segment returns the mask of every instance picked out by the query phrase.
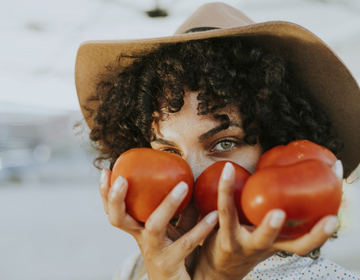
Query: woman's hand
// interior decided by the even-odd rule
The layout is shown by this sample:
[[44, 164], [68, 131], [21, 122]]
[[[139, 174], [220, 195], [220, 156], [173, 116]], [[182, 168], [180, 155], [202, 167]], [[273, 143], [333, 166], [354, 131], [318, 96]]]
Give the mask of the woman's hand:
[[149, 279], [190, 279], [196, 263], [198, 245], [211, 231], [217, 223], [218, 219], [217, 211], [208, 214], [201, 222], [197, 224], [198, 215], [194, 205], [189, 205], [182, 214], [177, 226], [173, 227], [169, 222], [177, 209], [188, 192], [188, 186], [183, 182], [179, 183], [152, 214], [145, 224], [139, 222], [132, 218], [126, 211], [125, 199], [128, 186], [127, 180], [121, 177], [117, 178], [112, 187], [110, 187], [110, 181], [111, 171], [105, 168], [101, 176], [100, 191], [104, 206], [105, 211], [108, 215], [109, 221], [112, 225], [132, 235], [136, 240], [142, 254], [148, 275]]
[[301, 255], [305, 255], [324, 244], [332, 234], [337, 224], [337, 219], [333, 216], [327, 216], [320, 220], [312, 229], [309, 233], [297, 239], [281, 241], [277, 239], [278, 234], [285, 220], [285, 215], [284, 211], [275, 209], [269, 212], [262, 221], [261, 225], [254, 230], [239, 224], [236, 210], [233, 198], [234, 168], [231, 163], [227, 163], [224, 168], [219, 184], [219, 194], [218, 198], [219, 220], [220, 228], [211, 236], [206, 239], [199, 253], [199, 259], [193, 279], [243, 279], [251, 270], [255, 266], [275, 253], [281, 251], [286, 251]]

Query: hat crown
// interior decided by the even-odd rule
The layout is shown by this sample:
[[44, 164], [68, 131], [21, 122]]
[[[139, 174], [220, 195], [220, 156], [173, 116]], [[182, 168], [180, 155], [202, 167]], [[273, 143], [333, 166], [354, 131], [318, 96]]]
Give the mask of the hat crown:
[[207, 27], [220, 28], [220, 29], [234, 27], [245, 26], [254, 23], [253, 21], [244, 14], [238, 10], [224, 3], [209, 3], [201, 6], [176, 30], [175, 35], [179, 34], [183, 34], [190, 30], [203, 27]]

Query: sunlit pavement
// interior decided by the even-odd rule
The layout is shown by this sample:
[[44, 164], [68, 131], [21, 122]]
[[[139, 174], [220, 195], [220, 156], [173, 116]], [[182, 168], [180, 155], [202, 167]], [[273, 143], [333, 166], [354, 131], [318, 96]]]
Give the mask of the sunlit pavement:
[[[91, 164], [91, 159], [79, 154], [75, 159], [71, 156], [51, 160], [35, 167], [22, 167], [19, 181], [2, 183], [0, 178], [0, 280], [93, 280], [111, 279], [120, 261], [137, 248], [132, 237], [109, 225], [97, 190], [99, 173]], [[161, 6], [168, 9], [170, 16], [166, 18], [151, 19], [145, 16], [144, 11], [154, 8], [156, 1], [78, 0], [51, 1], [47, 0], [1, 0], [0, 5], [0, 80], [2, 87], [0, 94], [0, 124], [9, 123], [14, 119], [7, 120], [3, 117], [25, 114], [46, 120], [47, 116], [72, 114], [79, 111], [74, 84], [73, 72], [77, 48], [82, 41], [102, 39], [128, 39], [165, 36], [171, 35], [186, 17], [198, 6], [209, 1], [173, 0], [159, 1]], [[345, 62], [359, 81], [360, 75], [360, 1], [356, 0], [292, 0], [259, 0], [237, 1], [225, 2], [245, 11], [254, 21], [262, 21], [279, 19], [296, 22], [310, 29], [333, 48]], [[346, 199], [341, 217], [343, 228], [339, 233], [340, 239], [326, 243], [323, 251], [331, 260], [353, 271], [360, 271], [360, 188], [359, 184], [345, 188]], [[10, 171], [3, 169], [1, 175]]]

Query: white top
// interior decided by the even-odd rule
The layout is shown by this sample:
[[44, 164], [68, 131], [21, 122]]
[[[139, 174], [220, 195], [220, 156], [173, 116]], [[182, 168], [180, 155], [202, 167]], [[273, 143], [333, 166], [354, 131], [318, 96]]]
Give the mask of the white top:
[[[271, 279], [278, 280], [312, 280], [316, 279], [335, 280], [360, 280], [360, 278], [352, 273], [329, 260], [325, 258], [321, 257], [315, 260], [309, 258], [296, 255], [284, 258], [274, 255], [256, 266], [243, 280], [266, 280]], [[134, 280], [139, 270], [143, 264], [143, 260], [140, 254], [136, 253], [129, 257], [120, 267], [113, 280]], [[143, 280], [149, 280], [146, 274], [140, 279]]]

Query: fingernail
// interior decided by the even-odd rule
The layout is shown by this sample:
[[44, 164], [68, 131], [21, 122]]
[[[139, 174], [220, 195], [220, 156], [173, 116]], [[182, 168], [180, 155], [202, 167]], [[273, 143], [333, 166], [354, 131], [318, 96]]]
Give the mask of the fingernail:
[[212, 212], [206, 216], [205, 221], [209, 224], [213, 224], [218, 218], [218, 212], [217, 210]]
[[340, 181], [344, 180], [343, 179], [343, 166], [341, 160], [337, 160], [332, 167], [332, 169]]
[[222, 173], [222, 178], [225, 180], [229, 180], [233, 174], [234, 173], [234, 169], [233, 165], [229, 162], [227, 162], [224, 167]]
[[328, 217], [326, 221], [323, 229], [325, 233], [330, 235], [331, 234], [335, 231], [336, 227], [337, 227], [338, 221], [336, 217]]
[[269, 224], [270, 226], [271, 227], [275, 229], [279, 228], [283, 223], [285, 218], [285, 214], [284, 211], [280, 210], [274, 210], [272, 213]]
[[121, 176], [119, 176], [115, 181], [112, 187], [113, 191], [118, 192], [121, 188], [125, 181], [123, 177]]
[[102, 184], [103, 184], [106, 176], [106, 172], [104, 168], [101, 173], [100, 182]]
[[180, 182], [172, 191], [172, 193], [171, 193], [173, 197], [177, 199], [181, 197], [188, 188], [187, 184], [184, 182]]

